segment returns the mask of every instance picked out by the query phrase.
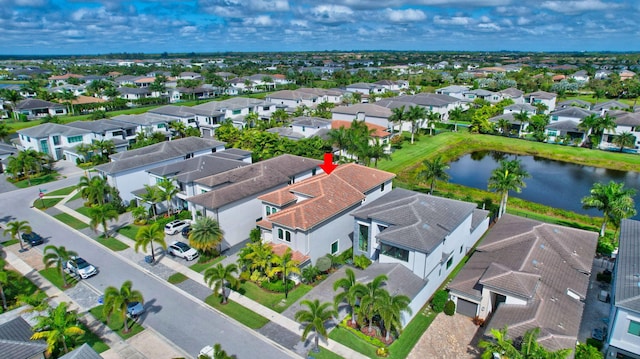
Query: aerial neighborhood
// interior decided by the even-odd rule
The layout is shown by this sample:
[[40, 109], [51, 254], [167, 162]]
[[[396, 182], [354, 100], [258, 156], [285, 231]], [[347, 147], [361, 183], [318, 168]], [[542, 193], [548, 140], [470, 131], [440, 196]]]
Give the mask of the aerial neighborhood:
[[[0, 358], [254, 358], [258, 352], [266, 358], [640, 358], [640, 222], [637, 193], [640, 189], [640, 59], [637, 54], [505, 53], [336, 52], [240, 53], [123, 57], [87, 56], [0, 60], [0, 228], [0, 295]], [[63, 324], [53, 322], [55, 316], [67, 318]]]

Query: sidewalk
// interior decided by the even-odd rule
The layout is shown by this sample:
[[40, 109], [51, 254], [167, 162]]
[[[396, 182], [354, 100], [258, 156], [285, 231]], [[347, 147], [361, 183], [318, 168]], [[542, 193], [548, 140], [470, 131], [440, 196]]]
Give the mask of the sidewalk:
[[[181, 291], [183, 294], [202, 301], [202, 299], [190, 293], [197, 293], [205, 290], [210, 294], [211, 290], [207, 285], [202, 274], [194, 271], [177, 261], [162, 255], [162, 250], [156, 250], [156, 262], [152, 266], [144, 261], [144, 256], [149, 254], [145, 251], [136, 252], [132, 249], [135, 245], [135, 241], [121, 234], [115, 234], [115, 238], [128, 245], [129, 249], [114, 253], [122, 256], [152, 275], [166, 281], [169, 276], [176, 272], [181, 273], [202, 287], [188, 292], [175, 285], [175, 289]], [[299, 338], [301, 337], [303, 330], [299, 323], [234, 291], [230, 291], [229, 299], [263, 316], [279, 326], [291, 332]], [[367, 357], [335, 341], [328, 339], [326, 343], [321, 340], [320, 345], [345, 358], [367, 358]], [[74, 196], [74, 191], [54, 207], [88, 224], [89, 218], [66, 206], [66, 201]], [[111, 223], [111, 227], [118, 227], [125, 223]], [[285, 344], [280, 344], [290, 351], [294, 348], [287, 348]], [[306, 344], [308, 344], [313, 336], [309, 337]], [[304, 350], [309, 349], [305, 345]]]

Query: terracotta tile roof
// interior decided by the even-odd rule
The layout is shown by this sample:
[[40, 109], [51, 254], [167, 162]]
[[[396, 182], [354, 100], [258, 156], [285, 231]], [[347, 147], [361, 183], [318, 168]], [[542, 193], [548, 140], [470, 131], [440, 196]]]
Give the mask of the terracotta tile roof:
[[340, 177], [348, 183], [363, 193], [365, 193], [387, 181], [393, 179], [396, 175], [392, 173], [352, 163], [337, 166], [337, 168], [331, 173]]
[[283, 206], [288, 203], [295, 201], [298, 198], [294, 194], [285, 189], [279, 190], [268, 193], [258, 197], [259, 200], [275, 205], [279, 206]]
[[[282, 243], [278, 244], [268, 243], [272, 248], [274, 254], [280, 256], [282, 256], [289, 247], [287, 245]], [[298, 264], [302, 264], [310, 259], [310, 257], [305, 255], [298, 251], [294, 250], [292, 250], [292, 260], [298, 262]]]
[[76, 99], [71, 101], [71, 103], [75, 105], [78, 104], [99, 103], [103, 103], [108, 101], [101, 98], [98, 98], [90, 96], [85, 96], [81, 95], [76, 98]]
[[[371, 123], [365, 122], [365, 123], [370, 130], [375, 130], [372, 135], [374, 137], [382, 138], [390, 136], [390, 132], [386, 131], [387, 128], [383, 126], [377, 125]], [[351, 127], [351, 121], [339, 120], [332, 120], [331, 129], [337, 129], [343, 127], [347, 129]]]

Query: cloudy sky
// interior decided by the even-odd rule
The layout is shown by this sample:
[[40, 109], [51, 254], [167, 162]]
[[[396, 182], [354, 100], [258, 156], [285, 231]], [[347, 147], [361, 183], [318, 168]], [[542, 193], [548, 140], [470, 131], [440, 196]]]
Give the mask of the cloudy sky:
[[452, 50], [591, 51], [640, 51], [640, 0], [318, 0], [97, 0], [91, 1], [69, 0], [0, 0], [0, 55], [97, 54], [128, 52], [160, 53], [165, 52], [369, 50]]

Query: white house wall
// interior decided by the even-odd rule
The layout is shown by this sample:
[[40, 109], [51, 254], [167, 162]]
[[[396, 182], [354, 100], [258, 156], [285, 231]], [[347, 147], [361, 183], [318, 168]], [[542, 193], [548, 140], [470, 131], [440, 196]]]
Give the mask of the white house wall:
[[219, 209], [216, 217], [216, 211], [207, 210], [206, 215], [217, 219], [221, 228], [224, 232], [224, 238], [222, 246], [223, 250], [238, 244], [249, 238], [249, 234], [252, 229], [256, 227], [256, 222], [261, 216], [261, 202], [254, 197], [241, 200], [225, 206]]
[[625, 309], [617, 307], [614, 307], [614, 313], [609, 322], [612, 326], [609, 335], [609, 345], [614, 348], [609, 347], [609, 354], [611, 357], [615, 357], [615, 348], [618, 348], [631, 353], [636, 353], [640, 358], [640, 338], [628, 332], [630, 321], [640, 322], [640, 313], [629, 311]]

